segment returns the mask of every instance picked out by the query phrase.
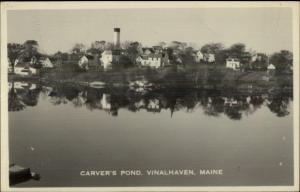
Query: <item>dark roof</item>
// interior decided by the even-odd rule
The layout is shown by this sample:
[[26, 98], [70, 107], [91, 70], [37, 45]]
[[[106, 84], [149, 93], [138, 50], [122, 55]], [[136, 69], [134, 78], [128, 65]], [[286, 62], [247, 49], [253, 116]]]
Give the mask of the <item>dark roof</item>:
[[162, 58], [162, 54], [154, 54], [152, 53], [148, 55], [141, 55], [142, 60], [143, 59], [156, 58]]
[[93, 60], [94, 58], [94, 56], [92, 55], [84, 55], [86, 56], [88, 60]]
[[22, 67], [26, 68], [30, 67], [30, 64], [25, 62], [20, 62], [16, 64], [15, 67]]
[[154, 49], [158, 49], [162, 50], [163, 49], [162, 46], [155, 46], [151, 47]]

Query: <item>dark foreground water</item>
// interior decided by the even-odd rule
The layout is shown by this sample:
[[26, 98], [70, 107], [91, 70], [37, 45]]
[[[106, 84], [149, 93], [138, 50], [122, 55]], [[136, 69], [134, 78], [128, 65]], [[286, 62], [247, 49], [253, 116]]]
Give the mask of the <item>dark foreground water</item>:
[[[212, 90], [178, 89], [149, 90], [138, 88], [95, 88], [63, 85], [45, 86], [36, 84], [20, 83], [15, 82], [11, 87], [9, 94], [9, 144], [10, 162], [28, 168], [41, 175], [40, 181], [30, 180], [13, 185], [16, 187], [60, 187], [83, 186], [216, 186], [293, 185], [293, 110], [292, 94], [282, 92], [222, 91]], [[195, 175], [149, 176], [146, 170], [169, 170], [187, 169], [195, 171]], [[99, 170], [117, 171], [117, 176], [83, 176], [79, 174], [88, 170]], [[199, 175], [199, 169], [218, 169], [223, 171], [223, 175]], [[132, 176], [122, 176], [118, 173], [122, 170], [139, 170], [144, 175]]]

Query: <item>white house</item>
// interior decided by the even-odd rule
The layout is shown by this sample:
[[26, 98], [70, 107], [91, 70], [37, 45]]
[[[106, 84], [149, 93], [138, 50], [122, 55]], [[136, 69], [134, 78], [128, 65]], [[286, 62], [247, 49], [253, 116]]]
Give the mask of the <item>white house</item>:
[[211, 63], [215, 62], [215, 55], [210, 53], [205, 54], [203, 56], [203, 60], [209, 63]]
[[28, 75], [33, 75], [37, 74], [37, 69], [31, 67], [25, 64], [18, 63], [15, 67], [15, 74], [27, 76]]
[[85, 55], [81, 57], [78, 62], [79, 67], [83, 69], [88, 70], [88, 64], [89, 60], [88, 59]]
[[150, 54], [148, 55], [144, 55], [140, 56], [136, 59], [137, 63], [140, 63], [142, 67], [143, 66], [146, 66], [154, 68], [160, 68], [162, 65], [162, 54]]
[[276, 68], [273, 64], [269, 64], [267, 68], [269, 70], [275, 70]]
[[106, 69], [110, 68], [112, 66], [113, 56], [112, 51], [110, 50], [105, 50], [101, 55], [101, 61], [103, 65], [103, 68]]
[[240, 63], [239, 59], [233, 58], [230, 58], [226, 59], [226, 68], [230, 68], [234, 70], [236, 70], [240, 69], [241, 65], [240, 67]]
[[201, 51], [197, 51], [196, 54], [196, 62], [199, 62], [204, 59], [204, 56], [202, 52]]
[[53, 64], [52, 63], [48, 57], [47, 57], [45, 58], [44, 58], [40, 60], [43, 67], [48, 68], [53, 68]]

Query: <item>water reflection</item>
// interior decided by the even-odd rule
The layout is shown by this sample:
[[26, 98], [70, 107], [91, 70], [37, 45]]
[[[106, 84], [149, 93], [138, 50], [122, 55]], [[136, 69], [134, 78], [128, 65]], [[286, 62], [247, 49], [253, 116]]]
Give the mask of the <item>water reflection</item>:
[[253, 114], [258, 109], [262, 106], [267, 106], [269, 110], [279, 117], [283, 117], [289, 115], [288, 107], [289, 103], [292, 99], [292, 93], [284, 91], [274, 91], [270, 90], [258, 91], [222, 90], [210, 90], [190, 88], [152, 88], [131, 87], [117, 87], [109, 86], [96, 88], [94, 87], [66, 84], [44, 84], [29, 82], [9, 82], [9, 111], [19, 111], [24, 110], [28, 107], [32, 107], [38, 105], [40, 97], [49, 99], [51, 104], [56, 105], [71, 105], [76, 108], [85, 107], [91, 111], [98, 110], [102, 110], [113, 116], [118, 116], [119, 109], [126, 109], [133, 112], [138, 112], [142, 110], [153, 113], [159, 113], [163, 110], [169, 110], [171, 118], [173, 113], [179, 111], [193, 112], [196, 108], [201, 108], [206, 115], [216, 117], [224, 114], [229, 118], [235, 120], [240, 120], [245, 116]]

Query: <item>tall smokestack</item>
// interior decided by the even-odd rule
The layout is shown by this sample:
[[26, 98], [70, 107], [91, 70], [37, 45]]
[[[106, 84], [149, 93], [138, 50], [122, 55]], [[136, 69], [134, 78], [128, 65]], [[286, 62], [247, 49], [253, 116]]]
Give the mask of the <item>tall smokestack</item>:
[[120, 28], [114, 28], [114, 33], [113, 37], [114, 43], [115, 48], [120, 48]]

